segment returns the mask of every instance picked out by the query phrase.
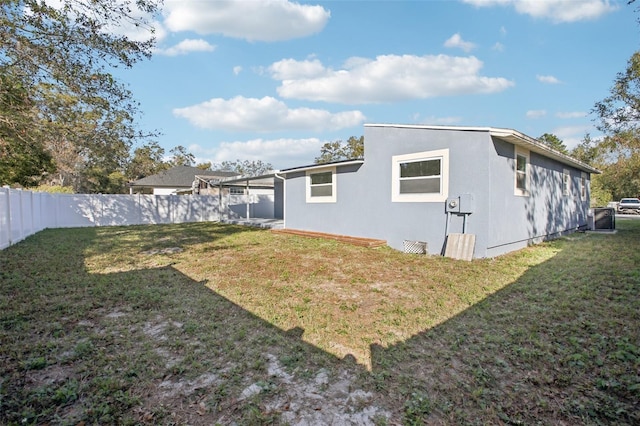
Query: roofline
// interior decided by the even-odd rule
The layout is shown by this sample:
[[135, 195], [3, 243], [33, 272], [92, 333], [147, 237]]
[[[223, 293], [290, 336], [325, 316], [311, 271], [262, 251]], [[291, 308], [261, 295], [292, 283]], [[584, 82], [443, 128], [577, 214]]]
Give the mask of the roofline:
[[253, 180], [258, 180], [263, 179], [274, 178], [278, 171], [273, 171], [275, 172], [257, 176], [244, 176], [224, 178], [219, 180], [219, 182], [215, 182], [214, 184], [228, 185], [236, 183], [252, 181]]
[[351, 159], [347, 160], [344, 160], [332, 162], [317, 164], [303, 166], [291, 168], [280, 170], [279, 174], [286, 174], [296, 172], [300, 172], [319, 169], [340, 166], [363, 164], [365, 160], [363, 159]]
[[515, 145], [526, 147], [531, 151], [535, 152], [556, 160], [564, 164], [570, 165], [585, 172], [600, 174], [601, 171], [575, 158], [551, 148], [545, 144], [525, 134], [515, 130], [506, 128], [484, 127], [462, 126], [415, 125], [391, 124], [373, 124], [364, 124], [364, 127], [378, 127], [401, 128], [465, 131], [482, 132], [487, 132], [491, 136], [505, 140]]

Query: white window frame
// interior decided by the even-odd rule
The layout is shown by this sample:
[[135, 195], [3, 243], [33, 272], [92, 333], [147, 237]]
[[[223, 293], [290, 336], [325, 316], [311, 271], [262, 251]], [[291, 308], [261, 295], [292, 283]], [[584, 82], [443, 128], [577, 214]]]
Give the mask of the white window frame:
[[[449, 149], [442, 149], [440, 150], [427, 151], [408, 154], [392, 156], [392, 202], [444, 202], [448, 198], [449, 182]], [[400, 194], [400, 184], [401, 180], [400, 173], [400, 164], [408, 162], [412, 162], [434, 160], [440, 159], [441, 168], [440, 173], [440, 191], [437, 193], [422, 193]]]
[[570, 170], [568, 169], [563, 169], [562, 180], [562, 192], [563, 196], [571, 196], [571, 177]]
[[[336, 167], [329, 167], [327, 168], [320, 168], [306, 171], [306, 203], [333, 203], [337, 202], [336, 185]], [[331, 196], [311, 196], [311, 189], [312, 186], [311, 181], [311, 176], [315, 174], [326, 173], [331, 171], [332, 179], [332, 183], [323, 185], [331, 185]]]
[[[514, 195], [519, 196], [529, 196], [530, 180], [530, 152], [526, 150], [516, 147], [515, 151], [514, 162]], [[522, 173], [518, 169], [518, 157], [525, 157], [525, 169], [524, 176], [525, 188], [518, 188], [518, 176]]]
[[580, 189], [580, 194], [582, 199], [586, 199], [587, 195], [587, 175], [585, 172], [581, 172]]

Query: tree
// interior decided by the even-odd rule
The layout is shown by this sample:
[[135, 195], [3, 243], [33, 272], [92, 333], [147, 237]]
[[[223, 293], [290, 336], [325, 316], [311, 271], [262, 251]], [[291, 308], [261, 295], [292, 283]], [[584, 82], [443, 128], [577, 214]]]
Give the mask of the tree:
[[269, 163], [262, 162], [261, 160], [238, 160], [232, 161], [223, 161], [220, 165], [216, 167], [217, 170], [224, 171], [235, 172], [243, 176], [258, 176], [270, 173], [273, 169], [273, 166]]
[[357, 138], [355, 136], [351, 136], [346, 143], [340, 140], [325, 143], [321, 148], [320, 156], [315, 158], [315, 163], [320, 164], [351, 159], [362, 159], [364, 156], [364, 136]]
[[[55, 155], [55, 151], [47, 149], [47, 144], [68, 144], [64, 153], [75, 153], [74, 168], [68, 164], [64, 174], [72, 172], [79, 178], [84, 171], [96, 170], [96, 161], [107, 158], [117, 160], [99, 167], [110, 173], [123, 170], [111, 169], [112, 164], [121, 163], [122, 145], [127, 153], [133, 140], [150, 136], [136, 129], [134, 118], [138, 113], [138, 104], [133, 101], [131, 93], [109, 73], [110, 68], [120, 66], [129, 67], [139, 60], [150, 57], [155, 40], [151, 36], [153, 31], [148, 20], [158, 9], [157, 0], [67, 0], [59, 2], [47, 2], [39, 0], [7, 0], [0, 2], [0, 50], [0, 143], [2, 147], [2, 161], [7, 159], [6, 153], [21, 152], [19, 145], [25, 146], [42, 144], [49, 153]], [[19, 164], [12, 163], [13, 179], [17, 181], [33, 171], [29, 164], [39, 165], [39, 176], [44, 176], [49, 170], [37, 150], [17, 159]], [[150, 36], [146, 41], [138, 41], [117, 33], [132, 28], [147, 30]], [[100, 190], [93, 183], [78, 186]], [[1, 183], [9, 183], [5, 174]], [[59, 159], [55, 159], [56, 164], [64, 163]]]
[[[36, 129], [32, 129], [27, 118], [36, 116], [37, 112], [30, 97], [28, 92], [17, 79], [10, 75], [0, 73], [0, 185], [7, 184], [19, 184], [23, 186], [35, 186], [46, 173], [53, 171], [54, 167], [51, 157], [40, 139], [29, 137], [36, 133]], [[26, 118], [20, 120], [13, 120], [9, 117], [20, 115]]]
[[626, 70], [617, 74], [609, 96], [595, 105], [594, 110], [598, 117], [598, 127], [605, 135], [600, 144], [605, 153], [606, 162], [602, 167], [603, 173], [600, 180], [604, 189], [609, 192], [614, 200], [626, 197], [640, 195], [640, 52], [635, 52], [628, 62]]
[[[606, 155], [606, 151], [601, 141], [596, 141], [591, 138], [590, 134], [587, 133], [579, 144], [571, 150], [570, 155], [573, 157], [602, 171], [607, 168]], [[591, 206], [605, 206], [610, 200], [615, 199], [612, 192], [612, 189], [607, 181], [607, 174], [591, 174]]]
[[599, 118], [598, 129], [608, 134], [633, 130], [637, 130], [640, 119], [640, 52], [635, 52], [627, 63], [627, 67], [624, 72], [618, 73], [611, 90], [611, 94], [603, 100], [595, 104], [594, 111]]
[[551, 148], [564, 154], [568, 154], [568, 150], [566, 146], [563, 141], [553, 134], [548, 133], [544, 133], [543, 135], [538, 138], [538, 140]]
[[197, 163], [195, 167], [205, 171], [211, 171], [212, 169], [212, 163], [210, 162], [205, 162], [201, 163]]
[[149, 143], [135, 149], [132, 157], [127, 167], [126, 177], [131, 181], [135, 180], [158, 173], [169, 168], [169, 164], [164, 161], [165, 150], [156, 142], [149, 142]]
[[171, 166], [192, 166], [195, 161], [195, 156], [187, 151], [186, 147], [178, 146], [171, 149], [170, 152], [172, 155], [170, 162]]

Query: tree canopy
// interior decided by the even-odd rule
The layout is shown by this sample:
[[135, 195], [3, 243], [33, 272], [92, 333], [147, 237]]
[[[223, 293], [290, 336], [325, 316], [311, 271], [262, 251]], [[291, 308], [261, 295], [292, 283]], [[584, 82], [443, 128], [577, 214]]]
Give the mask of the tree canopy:
[[612, 200], [618, 200], [624, 197], [634, 197], [640, 195], [640, 52], [635, 52], [628, 61], [626, 69], [616, 75], [610, 95], [603, 100], [596, 103], [593, 111], [596, 112], [598, 129], [602, 131], [605, 135], [599, 144], [603, 153], [600, 159], [602, 163], [600, 167], [604, 173], [596, 179], [603, 191], [609, 194]]
[[320, 164], [351, 159], [360, 159], [364, 158], [364, 136], [357, 137], [351, 136], [346, 142], [346, 143], [340, 140], [325, 143], [321, 148], [320, 156], [315, 158], [315, 163]]
[[232, 161], [224, 161], [220, 164], [214, 166], [216, 170], [235, 172], [244, 176], [258, 176], [270, 173], [273, 169], [273, 166], [269, 163], [262, 162], [261, 160], [238, 160]]
[[[49, 173], [56, 171], [58, 179], [66, 184], [70, 181], [83, 182], [79, 189], [91, 192], [106, 191], [111, 184], [105, 177], [117, 172], [122, 174], [132, 141], [150, 136], [137, 128], [135, 119], [138, 114], [138, 105], [124, 85], [116, 80], [109, 71], [117, 67], [130, 67], [138, 61], [150, 57], [154, 41], [149, 19], [159, 8], [156, 0], [67, 0], [59, 2], [46, 2], [38, 0], [7, 0], [0, 3], [0, 50], [0, 168], [4, 170], [0, 176], [0, 184], [22, 183], [35, 184]], [[149, 37], [143, 41], [135, 40], [121, 34], [132, 28], [148, 31]]]
[[561, 153], [568, 154], [568, 150], [566, 146], [563, 141], [553, 134], [545, 133], [538, 138], [539, 142], [540, 141], [551, 148]]

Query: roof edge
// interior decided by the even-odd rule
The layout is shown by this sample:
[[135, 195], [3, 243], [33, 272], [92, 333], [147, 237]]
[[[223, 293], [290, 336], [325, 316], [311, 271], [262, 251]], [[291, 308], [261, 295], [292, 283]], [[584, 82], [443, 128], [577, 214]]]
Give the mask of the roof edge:
[[430, 125], [394, 124], [380, 124], [372, 123], [370, 124], [364, 124], [364, 127], [378, 127], [418, 129], [445, 130], [464, 131], [487, 132], [492, 136], [506, 140], [512, 144], [528, 147], [530, 150], [546, 156], [586, 172], [598, 174], [603, 172], [573, 157], [553, 149], [536, 139], [516, 130], [507, 128], [471, 126], [452, 126]]
[[344, 160], [326, 163], [316, 164], [297, 167], [285, 169], [280, 170], [279, 173], [282, 174], [312, 170], [317, 169], [327, 168], [339, 166], [345, 166], [350, 165], [363, 164], [365, 160], [363, 159], [352, 159], [348, 160]]

